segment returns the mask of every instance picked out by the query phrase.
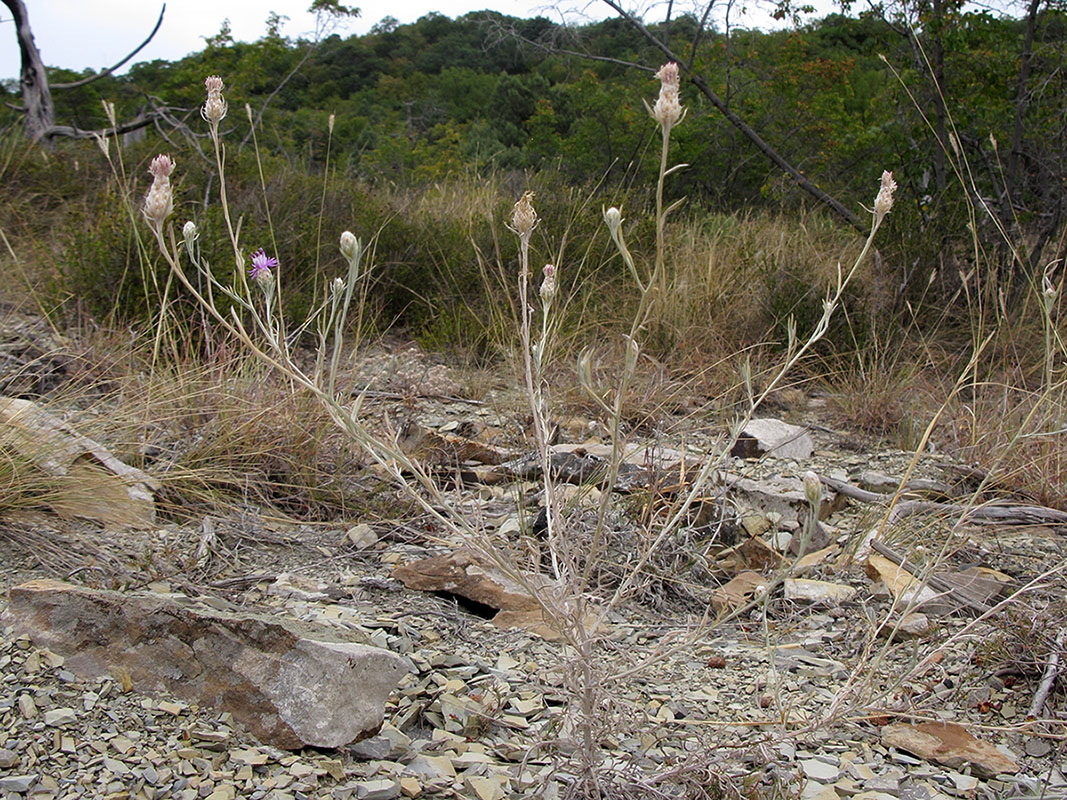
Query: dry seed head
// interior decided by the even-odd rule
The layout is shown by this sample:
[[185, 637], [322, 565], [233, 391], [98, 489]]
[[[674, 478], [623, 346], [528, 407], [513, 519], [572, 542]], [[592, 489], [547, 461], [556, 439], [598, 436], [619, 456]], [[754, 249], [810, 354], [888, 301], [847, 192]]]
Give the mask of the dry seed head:
[[101, 100], [104, 112], [112, 127], [117, 127], [117, 118], [115, 106], [113, 102], [106, 100]]
[[96, 132], [92, 132], [92, 136], [96, 141], [105, 158], [109, 158], [109, 151], [110, 139]]
[[216, 75], [208, 77], [205, 81], [207, 92], [207, 99], [202, 111], [203, 118], [212, 126], [217, 126], [226, 115], [227, 111], [227, 104], [222, 95], [224, 86], [222, 78]]
[[538, 221], [537, 215], [532, 204], [534, 193], [530, 191], [525, 191], [519, 201], [515, 203], [513, 215], [513, 229], [523, 240], [528, 242], [530, 236]]
[[879, 225], [891, 209], [893, 204], [893, 194], [897, 187], [897, 183], [893, 180], [892, 173], [888, 171], [884, 171], [881, 177], [881, 184], [875, 200], [874, 209], [875, 225]]

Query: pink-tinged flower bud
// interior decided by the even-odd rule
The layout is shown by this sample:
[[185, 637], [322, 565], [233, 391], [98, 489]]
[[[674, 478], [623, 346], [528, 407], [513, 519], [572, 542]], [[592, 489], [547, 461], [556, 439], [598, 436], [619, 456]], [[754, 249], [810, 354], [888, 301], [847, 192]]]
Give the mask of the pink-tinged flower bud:
[[523, 241], [528, 242], [530, 236], [538, 221], [538, 217], [532, 205], [534, 193], [526, 190], [515, 205], [513, 215], [513, 229]]
[[556, 282], [555, 275], [556, 269], [554, 265], [550, 264], [546, 264], [543, 269], [543, 281], [540, 290], [540, 296], [545, 307], [550, 306], [556, 293]]
[[149, 172], [157, 180], [169, 180], [169, 177], [175, 167], [175, 163], [169, 155], [164, 154], [160, 154], [150, 162]]
[[678, 63], [670, 62], [661, 67], [661, 69], [656, 73], [656, 77], [661, 80], [662, 88], [676, 92], [680, 89], [680, 77]]
[[665, 65], [655, 74], [661, 81], [660, 92], [656, 102], [652, 109], [652, 115], [667, 132], [684, 117], [684, 111], [680, 103], [679, 95], [680, 81], [678, 65], [672, 62]]
[[202, 109], [202, 117], [215, 128], [227, 114], [227, 104], [222, 95], [224, 84], [220, 76], [210, 76], [204, 81], [208, 93], [206, 102]]
[[893, 202], [893, 194], [897, 187], [897, 183], [893, 180], [892, 173], [888, 171], [884, 171], [881, 177], [881, 184], [875, 200], [874, 209], [874, 225], [879, 225], [892, 208]]
[[151, 226], [158, 232], [162, 230], [163, 223], [173, 210], [173, 194], [169, 177], [175, 166], [174, 162], [169, 155], [161, 154], [152, 160], [149, 171], [153, 178], [153, 182], [146, 196], [143, 209], [143, 213]]

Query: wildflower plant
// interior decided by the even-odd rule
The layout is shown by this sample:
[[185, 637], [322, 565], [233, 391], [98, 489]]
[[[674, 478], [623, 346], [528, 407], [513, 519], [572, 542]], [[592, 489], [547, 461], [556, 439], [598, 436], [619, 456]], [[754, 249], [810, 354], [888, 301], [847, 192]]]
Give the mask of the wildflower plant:
[[[616, 207], [602, 211], [606, 229], [640, 297], [624, 341], [626, 358], [612, 388], [597, 387], [592, 368], [593, 350], [584, 351], [576, 363], [580, 384], [609, 420], [611, 452], [599, 481], [603, 487], [593, 521], [562, 503], [554, 474], [549, 432], [549, 386], [545, 371], [552, 358], [563, 263], [544, 264], [537, 288], [531, 264], [532, 235], [540, 224], [532, 192], [524, 192], [514, 206], [509, 226], [520, 242], [516, 269], [522, 366], [545, 511], [547, 549], [553, 582], [534, 582], [470, 515], [446, 497], [429, 472], [398, 445], [398, 431], [373, 427], [362, 411], [364, 396], [338, 386], [344, 340], [354, 309], [357, 348], [368, 277], [373, 272], [363, 240], [348, 230], [340, 234], [339, 249], [348, 269], [328, 282], [324, 298], [295, 333], [313, 329], [319, 337], [314, 370], [306, 371], [292, 355], [293, 337], [282, 334], [279, 261], [260, 248], [252, 255], [247, 274], [236, 228], [230, 222], [226, 193], [224, 135], [219, 126], [226, 113], [222, 79], [209, 77], [203, 115], [213, 142], [220, 185], [219, 199], [235, 256], [235, 269], [229, 282], [220, 281], [200, 255], [197, 224], [188, 221], [182, 228], [180, 247], [172, 225], [173, 198], [169, 180], [175, 163], [165, 154], [152, 161], [153, 184], [144, 203], [144, 216], [173, 275], [220, 327], [266, 363], [277, 369], [295, 388], [311, 395], [338, 425], [435, 521], [494, 563], [529, 592], [540, 605], [545, 619], [561, 637], [572, 700], [569, 710], [570, 734], [577, 738], [578, 779], [572, 787], [573, 793], [599, 798], [606, 773], [602, 769], [599, 726], [613, 685], [634, 670], [613, 670], [602, 645], [608, 617], [640, 584], [661, 547], [684, 526], [689, 508], [704, 495], [711, 476], [723, 465], [733, 442], [707, 457], [631, 556], [622, 575], [606, 595], [596, 584], [597, 563], [606, 557], [614, 511], [612, 494], [623, 460], [625, 402], [648, 336], [654, 308], [666, 296], [665, 233], [667, 217], [682, 201], [663, 207], [665, 179], [682, 165], [668, 166], [671, 130], [684, 120], [678, 65], [667, 64], [656, 74], [661, 83], [659, 99], [648, 109], [662, 132], [656, 208], [656, 253], [650, 265], [638, 264], [626, 244], [623, 212]], [[827, 330], [829, 321], [892, 205], [895, 186], [891, 173], [885, 172], [873, 206], [871, 230], [862, 253], [849, 270], [838, 269], [837, 280], [824, 301], [822, 318], [803, 341], [791, 323], [787, 351], [778, 372], [759, 394], [750, 393], [746, 412], [732, 426], [734, 440], [768, 395]], [[218, 292], [232, 301], [229, 313], [220, 312], [213, 299]], [[804, 482], [812, 506], [817, 505], [817, 480]], [[189, 265], [206, 288], [203, 292], [190, 280]]]

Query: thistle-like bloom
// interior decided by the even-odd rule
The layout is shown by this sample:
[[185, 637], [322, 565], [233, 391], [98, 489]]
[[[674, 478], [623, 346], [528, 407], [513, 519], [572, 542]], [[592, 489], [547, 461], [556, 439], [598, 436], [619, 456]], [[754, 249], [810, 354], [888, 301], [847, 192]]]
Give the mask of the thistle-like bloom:
[[262, 286], [270, 285], [273, 286], [273, 276], [271, 269], [277, 267], [279, 263], [277, 259], [273, 257], [267, 256], [263, 248], [262, 248], [252, 255], [249, 273], [251, 279]]
[[153, 178], [153, 182], [146, 196], [144, 205], [143, 212], [150, 225], [159, 233], [165, 220], [173, 212], [173, 193], [169, 177], [174, 168], [175, 164], [169, 155], [161, 154], [152, 160], [149, 171]]
[[535, 210], [532, 205], [532, 201], [535, 195], [530, 191], [525, 191], [514, 207], [512, 229], [517, 233], [524, 244], [528, 244], [532, 232], [539, 220]]
[[893, 194], [897, 187], [897, 183], [893, 180], [892, 173], [888, 171], [884, 171], [881, 177], [881, 184], [874, 203], [874, 225], [879, 226], [891, 209], [893, 204]]
[[663, 128], [666, 133], [683, 118], [684, 112], [679, 99], [680, 80], [678, 64], [671, 62], [663, 66], [655, 75], [661, 82], [660, 92], [656, 102], [651, 111], [652, 115]]
[[224, 84], [220, 76], [209, 76], [205, 81], [207, 92], [207, 100], [202, 109], [202, 117], [215, 129], [227, 113], [227, 104], [222, 95]]
[[551, 305], [553, 299], [556, 293], [556, 281], [555, 277], [556, 267], [551, 264], [546, 264], [543, 269], [543, 281], [540, 290], [540, 294], [543, 304], [546, 308]]

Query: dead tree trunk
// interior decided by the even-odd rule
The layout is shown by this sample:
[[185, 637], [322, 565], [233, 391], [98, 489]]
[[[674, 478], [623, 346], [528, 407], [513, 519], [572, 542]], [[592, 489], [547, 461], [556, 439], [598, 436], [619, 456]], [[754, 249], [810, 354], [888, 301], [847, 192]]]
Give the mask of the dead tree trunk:
[[[21, 75], [20, 80], [23, 106], [16, 109], [26, 114], [25, 129], [27, 137], [34, 141], [42, 140], [49, 145], [55, 136], [80, 137], [88, 136], [92, 133], [67, 126], [57, 126], [47, 72], [34, 39], [24, 0], [0, 0], [12, 13], [20, 50], [21, 64]], [[95, 74], [71, 83], [54, 85], [58, 89], [75, 88], [107, 76], [127, 62], [149, 43], [161, 26], [166, 6], [164, 3], [159, 17], [151, 33], [141, 44], [116, 64]], [[116, 135], [122, 132], [119, 128], [131, 130], [151, 124], [153, 116], [105, 131], [106, 135]]]
[[25, 133], [31, 140], [36, 141], [46, 134], [54, 125], [55, 120], [54, 111], [46, 70], [34, 40], [25, 5], [21, 0], [2, 0], [13, 15], [19, 45], [21, 62], [20, 81], [25, 117]]

